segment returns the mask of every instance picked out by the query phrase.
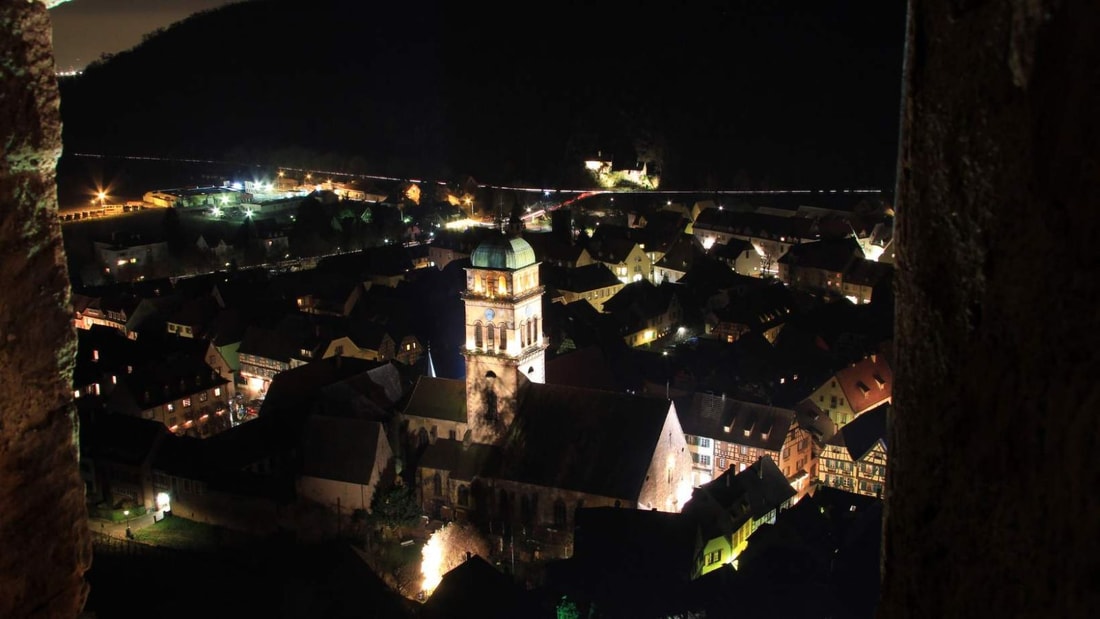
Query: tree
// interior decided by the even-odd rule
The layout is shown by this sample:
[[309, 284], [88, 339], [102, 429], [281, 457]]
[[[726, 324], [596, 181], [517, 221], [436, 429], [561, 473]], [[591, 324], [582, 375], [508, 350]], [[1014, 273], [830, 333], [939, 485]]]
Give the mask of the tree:
[[376, 492], [372, 500], [369, 521], [378, 526], [392, 529], [416, 523], [423, 513], [414, 496], [411, 489], [406, 485], [396, 485], [388, 489]]

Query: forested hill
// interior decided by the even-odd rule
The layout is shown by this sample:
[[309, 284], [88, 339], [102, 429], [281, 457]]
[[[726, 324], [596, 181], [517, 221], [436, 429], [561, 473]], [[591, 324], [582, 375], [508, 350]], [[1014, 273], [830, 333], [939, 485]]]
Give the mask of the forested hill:
[[61, 81], [65, 152], [215, 158], [428, 178], [471, 175], [479, 181], [557, 186], [579, 183], [581, 157], [599, 151], [613, 154], [618, 168], [646, 159], [660, 168], [664, 187], [892, 187], [894, 177], [905, 0], [762, 3], [750, 0], [683, 3], [690, 8], [645, 9], [645, 4], [619, 2], [518, 4], [507, 14], [464, 3], [424, 0], [378, 3], [355, 0], [254, 0], [199, 14], [146, 38], [141, 45], [89, 67], [81, 76]]

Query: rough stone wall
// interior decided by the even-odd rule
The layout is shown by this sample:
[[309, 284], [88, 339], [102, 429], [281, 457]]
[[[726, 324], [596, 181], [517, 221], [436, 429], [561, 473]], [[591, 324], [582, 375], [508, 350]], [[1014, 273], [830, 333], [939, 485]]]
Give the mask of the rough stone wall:
[[16, 0], [0, 2], [0, 287], [0, 456], [0, 617], [76, 617], [82, 610], [87, 591], [84, 574], [92, 559], [83, 488], [78, 472], [71, 380], [76, 338], [70, 322], [69, 287], [57, 214], [55, 167], [61, 151], [59, 104], [52, 49], [52, 27], [46, 7], [42, 3]]
[[1098, 290], [1100, 283], [1100, 70], [1100, 3], [1095, 0], [910, 0], [897, 203], [896, 355], [897, 379], [890, 443], [882, 596], [877, 616], [891, 619], [974, 616], [1081, 617], [1100, 615], [1098, 516], [1100, 377]]

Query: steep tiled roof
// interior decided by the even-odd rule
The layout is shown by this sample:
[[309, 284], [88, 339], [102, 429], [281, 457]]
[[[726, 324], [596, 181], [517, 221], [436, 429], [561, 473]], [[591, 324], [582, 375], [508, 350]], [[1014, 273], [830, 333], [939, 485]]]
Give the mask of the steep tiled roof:
[[854, 237], [848, 237], [841, 239], [834, 239], [817, 241], [791, 246], [777, 263], [803, 268], [814, 268], [836, 273], [843, 273], [855, 262], [864, 258], [862, 250]]
[[95, 459], [101, 459], [132, 466], [137, 466], [147, 461], [168, 434], [167, 428], [160, 422], [120, 414], [103, 414], [98, 416], [91, 422], [81, 427], [81, 448]]
[[294, 344], [290, 339], [274, 329], [267, 329], [255, 326], [249, 326], [245, 332], [238, 351], [240, 355], [253, 355], [257, 357], [279, 361], [286, 363], [296, 351]]
[[883, 404], [860, 415], [854, 420], [842, 427], [839, 433], [843, 435], [843, 443], [853, 461], [857, 461], [865, 457], [880, 440], [885, 448], [886, 444], [886, 418], [891, 405]]
[[317, 415], [312, 415], [306, 420], [303, 443], [303, 474], [318, 478], [360, 484], [369, 484], [374, 470], [375, 459], [380, 437], [384, 440], [384, 434], [381, 424], [377, 422]]
[[553, 488], [560, 488], [633, 501], [637, 499], [645, 479], [653, 452], [670, 409], [668, 400], [627, 394], [540, 384], [528, 384], [514, 422], [506, 439], [499, 477], [510, 480]]
[[696, 393], [691, 396], [675, 399], [677, 410], [685, 433], [776, 452], [780, 451], [790, 428], [796, 417], [793, 410], [740, 401], [733, 398], [703, 393]]
[[499, 463], [500, 451], [496, 446], [462, 441], [445, 438], [439, 438], [426, 449], [419, 462], [421, 468], [435, 469], [449, 471], [451, 478], [462, 481], [471, 481], [478, 476], [492, 476]]
[[615, 264], [624, 262], [629, 255], [638, 244], [635, 240], [616, 238], [608, 238], [601, 241], [598, 245], [594, 244], [589, 250], [593, 258], [602, 262]]
[[551, 286], [561, 291], [580, 293], [618, 285], [622, 283], [614, 274], [608, 266], [600, 261], [592, 264], [574, 268], [556, 266], [544, 263], [540, 267], [540, 281], [547, 286]]
[[752, 465], [737, 473], [731, 468], [714, 480], [700, 487], [697, 492], [706, 492], [721, 506], [736, 519], [747, 514], [756, 520], [797, 494], [770, 456], [764, 456]]
[[694, 261], [705, 253], [695, 236], [685, 234], [681, 234], [668, 246], [665, 255], [653, 266], [686, 273], [691, 267]]
[[620, 390], [610, 369], [608, 360], [600, 346], [591, 345], [556, 356], [546, 361], [546, 382], [550, 384], [566, 385], [576, 387], [609, 390]]
[[[227, 383], [225, 379], [220, 376], [200, 358], [186, 352], [171, 352], [152, 362], [131, 365], [133, 371], [120, 375], [116, 392], [128, 391], [139, 410], [146, 410]], [[125, 406], [123, 399], [111, 399], [121, 407]]]
[[488, 619], [503, 619], [507, 617], [533, 616], [534, 607], [528, 601], [527, 593], [510, 578], [478, 555], [473, 556], [444, 574], [440, 583], [421, 609], [424, 619], [446, 619], [472, 617]]
[[866, 286], [874, 286], [893, 271], [893, 264], [876, 262], [871, 260], [864, 259], [852, 262], [844, 273], [844, 282]]
[[874, 354], [858, 362], [837, 372], [837, 379], [853, 411], [857, 416], [866, 411], [891, 399], [892, 395], [893, 379], [892, 370], [884, 356], [880, 354]]
[[815, 220], [809, 218], [796, 216], [782, 216], [763, 213], [745, 212], [729, 209], [708, 208], [699, 214], [694, 224], [694, 230], [705, 229], [751, 237], [777, 240], [786, 239], [780, 242], [794, 242], [810, 240], [818, 237]]
[[422, 376], [417, 381], [404, 412], [407, 415], [457, 422], [466, 422], [467, 418], [466, 407], [466, 388], [464, 380], [458, 379], [435, 378]]

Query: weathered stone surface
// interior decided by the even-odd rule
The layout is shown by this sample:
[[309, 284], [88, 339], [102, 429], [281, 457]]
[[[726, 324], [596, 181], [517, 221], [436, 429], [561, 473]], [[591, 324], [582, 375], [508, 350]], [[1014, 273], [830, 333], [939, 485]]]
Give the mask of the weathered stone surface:
[[51, 38], [52, 29], [45, 4], [16, 0], [0, 2], [0, 539], [0, 617], [76, 617], [82, 609], [87, 591], [83, 575], [92, 560], [82, 485], [78, 472], [71, 384], [76, 338], [70, 321], [69, 290], [57, 211], [55, 168], [61, 149], [59, 105]]
[[1079, 617], [1100, 615], [1098, 506], [1100, 380], [1098, 207], [1100, 202], [1100, 6], [1095, 0], [1037, 0], [987, 1], [911, 0], [899, 166], [895, 404], [891, 432], [880, 617]]

